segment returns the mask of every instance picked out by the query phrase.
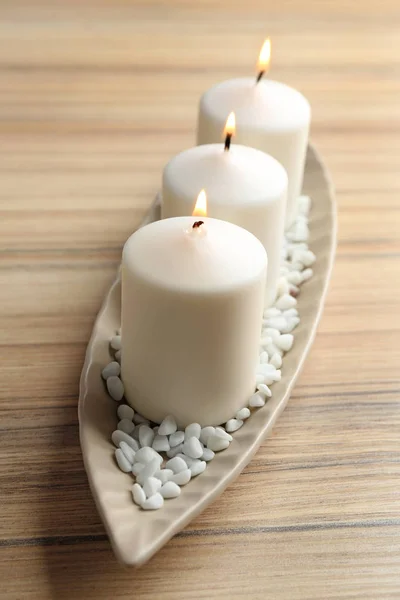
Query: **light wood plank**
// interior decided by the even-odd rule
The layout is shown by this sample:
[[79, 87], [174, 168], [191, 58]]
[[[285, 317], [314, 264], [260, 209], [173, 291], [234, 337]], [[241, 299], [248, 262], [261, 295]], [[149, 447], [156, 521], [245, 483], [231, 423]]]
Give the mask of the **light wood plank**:
[[[400, 48], [398, 43], [399, 3], [394, 0], [336, 1], [286, 0], [276, 3], [259, 0], [203, 0], [199, 3], [182, 0], [2, 0], [0, 31], [0, 433], [2, 451], [0, 455], [0, 597], [8, 600], [33, 599], [227, 599], [247, 597], [252, 600], [390, 599], [400, 597], [399, 374], [400, 194]], [[266, 34], [273, 38], [272, 76], [296, 87], [309, 97], [313, 110], [312, 136], [329, 166], [338, 194], [339, 248], [331, 288], [316, 342], [285, 413], [252, 462], [223, 496], [138, 572], [122, 569], [115, 561], [88, 488], [79, 447], [77, 408], [79, 374], [94, 318], [119, 263], [122, 244], [141, 219], [159, 187], [163, 165], [173, 154], [194, 144], [198, 96], [209, 86], [222, 79], [252, 73], [259, 48]]]

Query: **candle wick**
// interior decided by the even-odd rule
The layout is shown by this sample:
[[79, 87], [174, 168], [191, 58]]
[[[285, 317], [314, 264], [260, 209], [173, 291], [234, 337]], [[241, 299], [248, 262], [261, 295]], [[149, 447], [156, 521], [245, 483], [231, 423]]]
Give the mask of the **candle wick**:
[[225, 140], [224, 150], [227, 151], [229, 151], [231, 143], [232, 135], [234, 134], [228, 133], [227, 134]]
[[264, 70], [261, 70], [258, 74], [256, 81], [256, 83], [260, 83], [259, 82], [263, 76], [265, 72]]
[[194, 229], [198, 228], [203, 225], [204, 225], [204, 221], [198, 220], [200, 221], [196, 221], [193, 225], [192, 228]]

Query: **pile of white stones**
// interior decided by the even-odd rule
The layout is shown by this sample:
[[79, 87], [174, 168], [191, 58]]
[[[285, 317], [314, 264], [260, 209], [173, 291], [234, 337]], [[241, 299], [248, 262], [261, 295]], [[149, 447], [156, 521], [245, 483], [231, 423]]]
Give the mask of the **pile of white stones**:
[[[292, 333], [301, 320], [296, 308], [300, 285], [311, 278], [313, 274], [311, 267], [316, 257], [307, 245], [309, 236], [308, 221], [310, 198], [302, 195], [298, 202], [298, 215], [293, 225], [285, 234], [282, 253], [281, 277], [279, 282], [277, 299], [273, 306], [264, 311], [261, 334], [260, 358], [255, 381], [256, 392], [249, 398], [248, 406], [242, 408], [224, 426], [202, 427], [196, 422], [179, 431], [174, 416], [167, 416], [160, 425], [153, 424], [125, 404], [120, 405], [117, 410], [119, 420], [117, 428], [112, 435], [112, 441], [116, 447], [115, 456], [117, 464], [123, 472], [132, 474], [135, 478], [132, 490], [133, 501], [143, 509], [152, 510], [162, 508], [165, 499], [178, 497], [181, 492], [181, 487], [203, 472], [216, 453], [228, 448], [233, 438], [230, 434], [240, 429], [253, 410], [261, 408], [272, 394], [270, 386], [281, 379], [282, 357], [292, 348], [294, 338]], [[101, 371], [109, 393], [115, 401], [120, 402], [124, 396], [124, 386], [120, 378], [121, 338], [119, 331], [110, 344], [116, 358]]]

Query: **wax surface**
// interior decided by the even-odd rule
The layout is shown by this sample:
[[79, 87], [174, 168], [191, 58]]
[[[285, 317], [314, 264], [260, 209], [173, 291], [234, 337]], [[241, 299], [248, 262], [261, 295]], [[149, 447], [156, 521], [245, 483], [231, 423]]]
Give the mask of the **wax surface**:
[[296, 90], [284, 84], [267, 79], [261, 80], [257, 85], [254, 78], [243, 78], [225, 81], [209, 89], [200, 100], [197, 144], [208, 144], [220, 141], [227, 115], [234, 110], [236, 118], [236, 143], [260, 149], [276, 158], [286, 169], [289, 181], [286, 214], [286, 225], [290, 226], [294, 219], [297, 199], [301, 192], [311, 113], [308, 101]]
[[229, 419], [237, 410], [245, 405], [254, 388], [264, 296], [267, 260], [264, 248], [252, 234], [232, 224], [209, 218], [204, 219], [206, 231], [192, 232], [193, 217], [181, 217], [153, 223], [133, 234], [124, 247], [122, 269], [122, 376], [128, 402], [147, 418], [159, 423], [167, 414], [173, 414], [182, 426], [196, 421], [203, 425], [221, 423]]
[[265, 247], [268, 257], [268, 270], [266, 294], [266, 303], [271, 304], [275, 298], [279, 274], [281, 250], [284, 228], [284, 219], [287, 189], [287, 176], [285, 170], [275, 159], [256, 149], [235, 144], [232, 144], [229, 151], [225, 151], [222, 143], [194, 147], [181, 153], [173, 158], [164, 169], [162, 190], [163, 200], [162, 211], [163, 217], [170, 217], [192, 214], [194, 201], [202, 187], [206, 188], [208, 204], [208, 214], [212, 217], [229, 221], [246, 229], [255, 235]]

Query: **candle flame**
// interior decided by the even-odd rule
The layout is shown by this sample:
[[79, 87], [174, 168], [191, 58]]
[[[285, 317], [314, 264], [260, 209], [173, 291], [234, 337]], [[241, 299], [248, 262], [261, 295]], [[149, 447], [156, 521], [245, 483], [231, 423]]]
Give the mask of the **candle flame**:
[[226, 123], [224, 130], [224, 137], [228, 136], [227, 135], [231, 136], [235, 135], [236, 125], [236, 121], [234, 112], [231, 112], [228, 117]]
[[199, 216], [203, 217], [207, 216], [207, 199], [205, 190], [204, 189], [199, 193], [192, 215], [195, 216]]
[[264, 43], [261, 49], [257, 65], [258, 72], [264, 72], [268, 70], [270, 64], [271, 52], [271, 43], [270, 38], [267, 38]]

